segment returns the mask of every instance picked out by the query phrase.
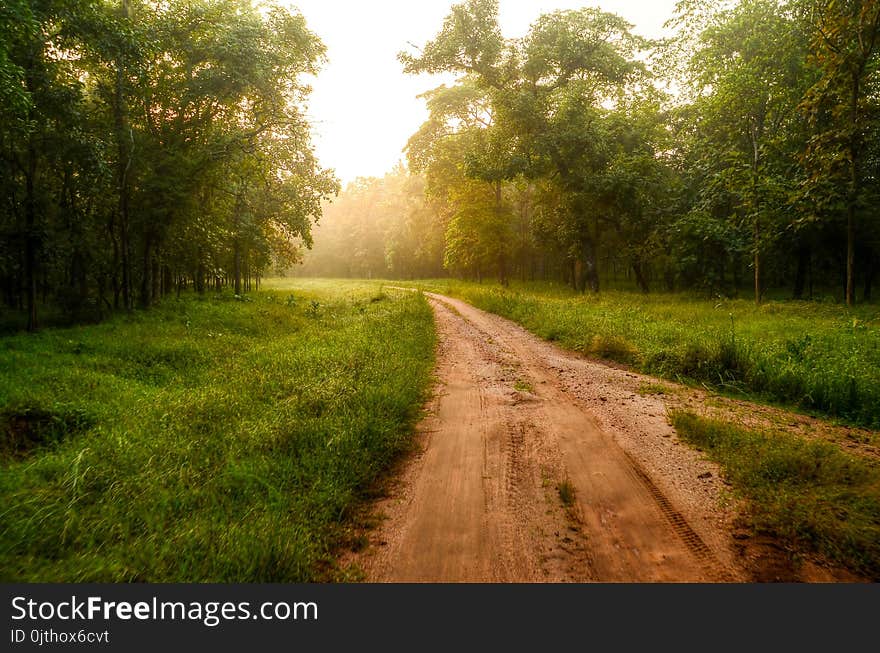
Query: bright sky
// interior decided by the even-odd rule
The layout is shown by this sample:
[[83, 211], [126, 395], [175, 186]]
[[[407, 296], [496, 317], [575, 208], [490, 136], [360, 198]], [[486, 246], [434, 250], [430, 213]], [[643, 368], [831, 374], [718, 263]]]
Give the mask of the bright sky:
[[[395, 55], [410, 43], [421, 46], [439, 31], [453, 0], [281, 0], [287, 4], [299, 8], [311, 30], [317, 33], [327, 47], [328, 62], [314, 82], [310, 105], [310, 118], [314, 128], [314, 143], [322, 165], [334, 169], [344, 184], [360, 176], [381, 176], [406, 156], [402, 152], [408, 139], [428, 117], [424, 102], [416, 96], [449, 80], [441, 77], [404, 75]], [[500, 21], [505, 37], [519, 37], [526, 33], [530, 24], [540, 15], [554, 10], [596, 6], [622, 16], [634, 25], [637, 33], [650, 37], [661, 35], [663, 23], [671, 16], [677, 0], [500, 0]]]

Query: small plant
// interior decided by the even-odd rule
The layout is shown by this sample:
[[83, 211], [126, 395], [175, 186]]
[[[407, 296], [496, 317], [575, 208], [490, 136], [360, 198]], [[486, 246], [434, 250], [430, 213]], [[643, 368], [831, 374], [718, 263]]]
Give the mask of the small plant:
[[557, 483], [557, 490], [561, 501], [564, 507], [571, 508], [574, 506], [576, 495], [576, 490], [570, 479], [566, 479]]
[[297, 304], [297, 299], [295, 295], [291, 294], [289, 294], [285, 301], [285, 305], [289, 307], [295, 307]]
[[533, 389], [531, 385], [527, 382], [521, 379], [517, 379], [514, 384], [514, 389], [520, 392], [525, 392], [532, 393]]
[[315, 300], [311, 300], [309, 307], [307, 310], [308, 315], [313, 318], [318, 317], [321, 304]]
[[642, 383], [637, 391], [639, 395], [644, 396], [670, 394], [670, 389], [666, 386], [659, 383]]

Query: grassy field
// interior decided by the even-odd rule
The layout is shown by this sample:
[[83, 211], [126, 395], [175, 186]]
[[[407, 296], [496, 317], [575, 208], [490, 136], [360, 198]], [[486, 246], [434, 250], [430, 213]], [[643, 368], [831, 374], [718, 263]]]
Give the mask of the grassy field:
[[770, 534], [791, 550], [819, 553], [874, 581], [880, 578], [880, 469], [874, 461], [846, 454], [838, 446], [820, 441], [808, 441], [781, 433], [750, 431], [717, 421], [701, 418], [689, 413], [677, 412], [672, 415], [673, 424], [681, 437], [719, 463], [735, 491], [748, 502], [751, 525], [755, 531]]
[[100, 325], [0, 338], [0, 581], [309, 581], [335, 574], [327, 562], [344, 529], [345, 520], [363, 490], [406, 445], [431, 377], [434, 337], [430, 308], [422, 297], [405, 293], [383, 294], [374, 283], [301, 282], [283, 283], [239, 301], [228, 294], [168, 300], [151, 312], [122, 316]]
[[483, 309], [514, 320], [537, 335], [584, 354], [628, 364], [644, 372], [679, 381], [701, 383], [720, 390], [821, 413], [870, 428], [880, 428], [880, 307], [874, 304], [851, 309], [835, 304], [770, 300], [758, 308], [751, 301], [721, 299], [713, 301], [686, 295], [650, 294], [609, 291], [596, 296], [575, 294], [565, 286], [548, 284], [515, 284], [508, 290], [497, 285], [441, 280], [410, 284], [464, 299]]

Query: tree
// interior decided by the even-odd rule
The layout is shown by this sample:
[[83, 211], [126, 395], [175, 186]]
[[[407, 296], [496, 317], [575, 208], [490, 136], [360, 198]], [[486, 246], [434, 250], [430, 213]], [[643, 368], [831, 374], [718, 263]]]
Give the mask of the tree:
[[800, 144], [795, 139], [796, 109], [808, 78], [805, 72], [806, 39], [786, 6], [776, 0], [745, 0], [732, 7], [713, 2], [704, 13], [692, 11], [677, 21], [683, 28], [679, 39], [691, 43], [682, 77], [690, 92], [695, 111], [697, 138], [689, 143], [705, 161], [700, 165], [716, 175], [716, 182], [705, 183], [703, 193], [722, 190], [733, 219], [750, 228], [755, 303], [760, 303], [762, 295], [762, 256], [786, 226], [788, 198], [794, 190], [794, 153]]
[[[595, 292], [599, 289], [598, 258], [604, 224], [602, 211], [595, 211], [598, 176], [608, 163], [608, 152], [602, 125], [603, 105], [619, 98], [624, 88], [643, 79], [645, 69], [632, 58], [644, 42], [630, 33], [631, 26], [618, 17], [595, 9], [557, 12], [540, 17], [523, 40], [505, 44], [497, 24], [497, 3], [491, 0], [470, 0], [454, 7], [436, 38], [425, 45], [419, 55], [401, 54], [406, 72], [452, 72], [467, 76], [469, 86], [484, 94], [493, 122], [475, 148], [464, 153], [469, 162], [468, 177], [493, 180], [500, 207], [501, 183], [521, 175], [531, 178], [554, 176], [553, 184], [564, 200], [552, 213], [569, 224], [557, 231], [568, 239], [568, 251], [578, 271], [572, 278], [577, 287], [585, 288], [584, 277]], [[432, 131], [429, 124], [422, 131]]]
[[[320, 215], [322, 199], [338, 191], [332, 172], [321, 169], [312, 151], [304, 104], [309, 90], [300, 76], [316, 73], [324, 55], [323, 44], [307, 29], [303, 16], [271, 3], [257, 5], [250, 0], [178, 0], [168, 3], [148, 3], [141, 0], [15, 0], [0, 7], [0, 171], [6, 200], [0, 208], [0, 227], [4, 236], [0, 254], [0, 280], [7, 305], [26, 306], [29, 329], [37, 328], [37, 303], [54, 303], [73, 319], [85, 317], [84, 306], [96, 317], [103, 305], [131, 309], [136, 301], [144, 308], [188, 279], [201, 291], [209, 268], [216, 277], [240, 283], [242, 274], [230, 275], [230, 258], [246, 267], [245, 286], [268, 266], [271, 252], [289, 255], [295, 248], [281, 244], [284, 239], [310, 245], [310, 225]], [[225, 195], [234, 166], [240, 166], [237, 191], [251, 215], [248, 233], [228, 230], [229, 208]], [[113, 302], [105, 296], [112, 286]]]
[[427, 181], [426, 192], [436, 201], [445, 206], [446, 252], [444, 259], [447, 268], [474, 274], [480, 278], [493, 268], [504, 286], [508, 283], [508, 263], [511, 253], [510, 206], [504, 201], [503, 184], [512, 175], [509, 165], [510, 137], [496, 124], [492, 102], [487, 92], [475, 80], [467, 78], [451, 88], [443, 86], [426, 94], [430, 118], [410, 140], [407, 149], [411, 167], [416, 171], [425, 172]]
[[801, 106], [814, 130], [805, 152], [805, 160], [812, 174], [807, 183], [806, 191], [820, 189], [824, 207], [832, 212], [841, 204], [846, 217], [846, 301], [851, 307], [855, 300], [855, 267], [856, 241], [860, 218], [868, 206], [865, 164], [869, 130], [876, 127], [877, 118], [880, 51], [880, 6], [877, 2], [860, 0], [820, 1], [805, 2], [804, 13], [813, 31], [812, 59], [822, 75], [805, 96]]

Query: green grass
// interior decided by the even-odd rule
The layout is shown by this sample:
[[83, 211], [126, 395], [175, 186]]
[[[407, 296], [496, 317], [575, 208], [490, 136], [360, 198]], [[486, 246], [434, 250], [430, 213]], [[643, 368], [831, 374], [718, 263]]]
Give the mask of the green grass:
[[670, 394], [670, 388], [660, 383], [650, 383], [642, 382], [636, 392], [642, 396], [661, 395]]
[[708, 300], [685, 294], [644, 294], [610, 291], [595, 295], [580, 295], [559, 284], [515, 284], [508, 290], [495, 285], [441, 280], [412, 285], [458, 297], [483, 309], [514, 320], [537, 335], [584, 354], [630, 365], [641, 371], [685, 383], [699, 383], [722, 391], [780, 403], [807, 411], [815, 411], [870, 428], [880, 428], [880, 306], [864, 305], [851, 310], [841, 305], [793, 301], [770, 301], [758, 307], [748, 300]]
[[685, 411], [672, 414], [673, 423], [681, 437], [720, 464], [736, 492], [749, 501], [749, 514], [755, 531], [769, 533], [785, 542], [792, 550], [816, 552], [876, 581], [880, 578], [880, 470], [875, 462], [848, 455], [835, 445], [819, 441], [809, 441], [790, 435], [746, 430], [723, 422], [701, 418]]
[[169, 300], [150, 312], [121, 316], [99, 325], [0, 338], [0, 499], [0, 581], [204, 581], [299, 582], [325, 578], [332, 573], [331, 556], [364, 489], [406, 448], [431, 377], [434, 337], [431, 310], [422, 296], [405, 293], [382, 294], [376, 284], [314, 282], [275, 287], [237, 302], [229, 295]]

